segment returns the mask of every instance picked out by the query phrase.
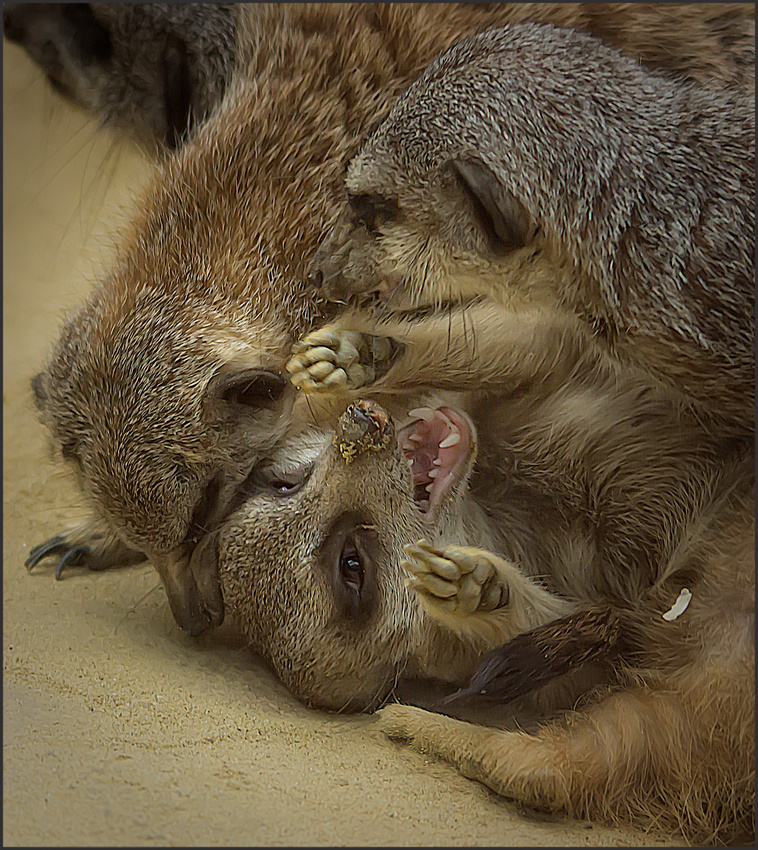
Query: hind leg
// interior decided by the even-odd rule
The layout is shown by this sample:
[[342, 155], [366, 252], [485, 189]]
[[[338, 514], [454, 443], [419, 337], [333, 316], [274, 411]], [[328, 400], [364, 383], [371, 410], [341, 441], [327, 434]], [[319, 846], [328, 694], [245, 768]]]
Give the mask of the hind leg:
[[548, 725], [534, 735], [489, 729], [409, 706], [391, 705], [379, 711], [381, 728], [391, 739], [404, 740], [420, 751], [440, 757], [456, 765], [464, 775], [482, 782], [496, 792], [532, 807], [566, 811], [575, 816], [607, 815], [627, 804], [630, 797], [658, 784], [666, 769], [667, 760], [685, 758], [690, 741], [682, 705], [674, 695], [639, 689], [613, 694], [584, 712], [571, 715], [570, 723]]

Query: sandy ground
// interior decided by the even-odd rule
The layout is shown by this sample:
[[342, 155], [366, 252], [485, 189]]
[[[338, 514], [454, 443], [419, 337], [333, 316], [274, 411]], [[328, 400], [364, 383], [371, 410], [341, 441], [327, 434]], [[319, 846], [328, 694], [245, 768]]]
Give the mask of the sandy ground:
[[57, 583], [49, 562], [29, 574], [22, 565], [31, 547], [85, 516], [67, 476], [48, 460], [45, 435], [32, 410], [29, 382], [55, 338], [62, 316], [81, 301], [107, 262], [109, 242], [128, 214], [132, 193], [149, 177], [149, 164], [129, 145], [115, 143], [78, 112], [60, 103], [19, 48], [4, 46], [4, 600], [3, 608], [4, 712], [4, 845], [617, 845], [662, 844], [662, 839], [559, 819], [537, 820], [451, 768], [381, 738], [369, 717], [336, 717], [301, 707], [228, 627], [193, 641], [175, 626], [156, 573], [149, 565], [95, 573], [73, 568]]

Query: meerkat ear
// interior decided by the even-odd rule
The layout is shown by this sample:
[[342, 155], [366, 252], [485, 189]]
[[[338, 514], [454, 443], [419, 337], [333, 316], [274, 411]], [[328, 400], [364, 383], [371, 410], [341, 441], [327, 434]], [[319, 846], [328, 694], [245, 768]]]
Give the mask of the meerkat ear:
[[533, 237], [535, 228], [528, 213], [519, 199], [501, 185], [496, 176], [485, 164], [472, 159], [453, 159], [450, 163], [450, 167], [467, 195], [473, 203], [478, 221], [486, 232], [494, 248], [499, 252], [504, 252], [525, 246]]
[[243, 368], [231, 366], [224, 366], [212, 377], [206, 388], [205, 398], [252, 408], [272, 408], [277, 405], [289, 384], [288, 380], [276, 371], [260, 368]]

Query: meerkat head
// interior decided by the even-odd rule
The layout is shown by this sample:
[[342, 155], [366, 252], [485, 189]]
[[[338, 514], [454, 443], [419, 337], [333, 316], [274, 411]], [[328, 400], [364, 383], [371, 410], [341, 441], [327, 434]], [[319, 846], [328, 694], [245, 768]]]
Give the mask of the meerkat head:
[[226, 608], [235, 614], [257, 651], [267, 658], [286, 685], [303, 701], [332, 710], [361, 710], [374, 707], [385, 698], [408, 665], [419, 640], [423, 615], [417, 600], [404, 583], [404, 547], [424, 537], [434, 542], [448, 533], [450, 522], [457, 523], [458, 503], [465, 493], [477, 447], [473, 426], [465, 415], [447, 408], [415, 410], [416, 418], [397, 432], [386, 412], [374, 402], [360, 401], [351, 405], [339, 420], [336, 431], [305, 432], [287, 442], [272, 458], [256, 468], [246, 483], [246, 502], [221, 530], [218, 546], [220, 579]]
[[182, 4], [174, 6], [155, 4], [101, 4], [67, 3], [63, 4], [6, 4], [3, 9], [4, 37], [22, 46], [43, 70], [54, 89], [70, 101], [94, 113], [104, 122], [132, 132], [142, 142], [152, 147], [156, 140], [174, 149], [194, 124], [205, 117], [225, 88], [233, 64], [235, 13], [233, 5]]
[[[195, 633], [224, 617], [212, 576], [206, 575], [200, 542], [214, 531], [233, 501], [236, 488], [260, 457], [271, 451], [286, 431], [294, 393], [289, 383], [267, 358], [266, 327], [261, 325], [256, 348], [238, 341], [234, 330], [212, 322], [197, 306], [151, 295], [150, 309], [144, 309], [139, 296], [128, 292], [116, 306], [100, 293], [67, 323], [45, 370], [33, 378], [33, 394], [43, 422], [49, 427], [54, 451], [69, 465], [96, 513], [122, 542], [144, 553], [158, 569], [166, 586], [173, 612], [180, 625]], [[270, 329], [268, 346], [281, 348], [276, 329]]]
[[[605, 197], [624, 141], [607, 115], [632, 113], [639, 78], [627, 80], [635, 64], [588, 35], [541, 25], [515, 25], [463, 40], [437, 58], [397, 101], [387, 118], [350, 163], [346, 178], [347, 200], [333, 230], [317, 251], [313, 263], [327, 297], [334, 301], [371, 298], [424, 305], [488, 294], [514, 305], [566, 298], [582, 262], [587, 270], [605, 260], [604, 243], [595, 235], [600, 210], [607, 220], [609, 242], [618, 237], [613, 196]], [[593, 57], [593, 77], [585, 73], [588, 54]], [[613, 96], [625, 87], [621, 104]]]

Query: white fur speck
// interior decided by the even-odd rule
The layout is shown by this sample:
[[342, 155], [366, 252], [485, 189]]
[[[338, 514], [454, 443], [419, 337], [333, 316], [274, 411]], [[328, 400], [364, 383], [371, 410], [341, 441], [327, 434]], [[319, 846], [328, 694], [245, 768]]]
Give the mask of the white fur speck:
[[678, 618], [687, 608], [692, 598], [692, 594], [687, 588], [683, 588], [678, 597], [670, 609], [662, 615], [664, 620], [672, 621]]

